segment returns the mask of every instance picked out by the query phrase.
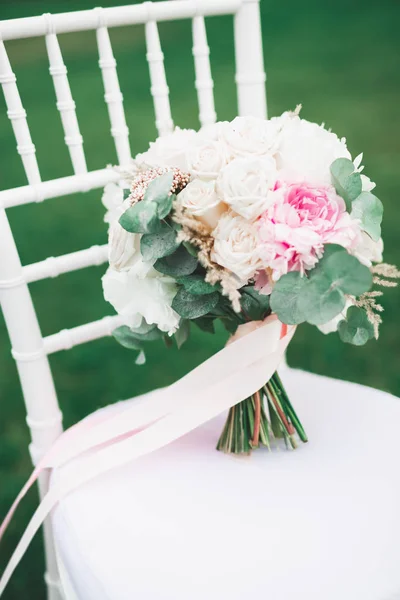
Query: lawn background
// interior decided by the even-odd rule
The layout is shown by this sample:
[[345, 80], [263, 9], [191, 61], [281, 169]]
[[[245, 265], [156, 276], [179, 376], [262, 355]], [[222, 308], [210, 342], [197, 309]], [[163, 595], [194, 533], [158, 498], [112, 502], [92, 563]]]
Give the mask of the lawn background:
[[[385, 203], [384, 231], [385, 261], [400, 264], [398, 190], [400, 147], [399, 141], [400, 59], [399, 32], [400, 4], [395, 0], [312, 0], [261, 1], [270, 116], [303, 103], [303, 117], [325, 123], [341, 136], [346, 135], [353, 157], [363, 151], [367, 174], [377, 183], [377, 194]], [[174, 381], [220, 347], [225, 337], [222, 332], [213, 337], [196, 331], [184, 351], [166, 350], [160, 343], [149, 346], [147, 366], [135, 367], [133, 355], [109, 338], [54, 355], [51, 361], [66, 427], [101, 406]], [[336, 335], [324, 336], [310, 326], [301, 326], [289, 350], [290, 365], [370, 385], [400, 395], [398, 290], [388, 290], [384, 298], [385, 318], [380, 340], [358, 349], [341, 343]], [[23, 265], [106, 241], [100, 190], [8, 210]], [[72, 173], [56, 106], [43, 39], [36, 38], [6, 43], [25, 107], [43, 180], [64, 176]], [[89, 169], [101, 168], [116, 161], [104, 99], [94, 32], [59, 35], [76, 106]], [[0, 516], [4, 514], [27, 477], [31, 469], [27, 450], [28, 436], [21, 393], [4, 323], [0, 314]], [[38, 282], [30, 286], [44, 336], [113, 313], [102, 298], [100, 279], [105, 266], [60, 276], [57, 280]], [[142, 151], [156, 135], [142, 25], [111, 30], [129, 129], [132, 154]], [[189, 21], [159, 24], [174, 120], [181, 127], [198, 127]], [[234, 81], [232, 18], [214, 17], [207, 20], [218, 118], [231, 120], [236, 112]], [[38, 535], [9, 586], [3, 600], [43, 599], [41, 541]], [[0, 100], [0, 190], [26, 184], [2, 96]], [[94, 0], [66, 2], [0, 2], [0, 19], [95, 7]], [[1, 571], [37, 502], [34, 491], [23, 504], [1, 547]], [[105, 1], [103, 7], [129, 3]]]

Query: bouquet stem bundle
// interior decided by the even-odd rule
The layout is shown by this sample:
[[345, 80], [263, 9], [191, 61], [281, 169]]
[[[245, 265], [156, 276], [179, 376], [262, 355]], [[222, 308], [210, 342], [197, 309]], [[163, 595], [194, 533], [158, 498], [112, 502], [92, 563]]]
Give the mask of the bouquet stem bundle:
[[307, 436], [290, 402], [279, 375], [276, 371], [262, 389], [257, 391], [250, 397], [232, 407], [229, 411], [226, 423], [217, 445], [217, 449], [225, 453], [242, 454], [247, 454], [261, 445], [271, 449], [272, 439], [283, 439], [287, 448], [297, 448], [296, 433], [302, 442], [307, 442]]

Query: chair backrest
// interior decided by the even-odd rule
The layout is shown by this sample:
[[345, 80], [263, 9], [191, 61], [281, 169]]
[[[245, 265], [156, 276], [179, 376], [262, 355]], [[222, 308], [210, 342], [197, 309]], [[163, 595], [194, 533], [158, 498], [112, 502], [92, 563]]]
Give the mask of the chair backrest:
[[[37, 462], [61, 432], [61, 416], [47, 355], [110, 334], [119, 323], [119, 316], [111, 317], [42, 337], [28, 287], [31, 282], [105, 262], [107, 258], [106, 246], [96, 246], [22, 267], [5, 209], [13, 206], [36, 202], [103, 187], [107, 183], [117, 179], [116, 173], [109, 169], [88, 171], [74, 103], [57, 35], [61, 33], [91, 30], [96, 30], [99, 61], [110, 123], [119, 165], [124, 166], [131, 161], [129, 137], [113, 51], [108, 31], [110, 27], [137, 24], [144, 25], [156, 126], [160, 136], [173, 130], [167, 82], [157, 22], [179, 19], [192, 19], [193, 50], [200, 125], [206, 125], [216, 121], [208, 44], [204, 16], [230, 14], [234, 16], [234, 28], [238, 114], [266, 117], [265, 79], [258, 0], [170, 0], [91, 10], [0, 21], [0, 78], [10, 119], [27, 179], [28, 185], [0, 191], [0, 300], [12, 346], [12, 354], [17, 364], [27, 410], [27, 420], [32, 439], [30, 450], [33, 462]], [[5, 46], [6, 40], [44, 36], [57, 104], [73, 169], [73, 175], [42, 182], [26, 115]], [[48, 556], [48, 572], [47, 579], [52, 597], [57, 598], [56, 570], [51, 544], [50, 528], [45, 531]], [[46, 492], [47, 482], [45, 476], [41, 482], [41, 493]]]

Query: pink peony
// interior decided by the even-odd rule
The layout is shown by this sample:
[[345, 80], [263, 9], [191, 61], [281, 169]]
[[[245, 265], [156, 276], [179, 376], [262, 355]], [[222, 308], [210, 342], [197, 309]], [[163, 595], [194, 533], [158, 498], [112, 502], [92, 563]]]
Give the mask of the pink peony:
[[359, 240], [360, 232], [358, 222], [352, 219], [346, 209], [344, 200], [338, 196], [333, 187], [313, 187], [304, 183], [290, 185], [283, 187], [281, 201], [275, 204], [262, 214], [257, 223], [261, 247], [261, 258], [266, 271], [260, 272], [256, 278], [256, 287], [266, 293], [270, 293], [271, 286], [270, 273], [274, 281], [278, 280], [282, 275], [290, 271], [305, 271], [313, 268], [323, 253], [324, 245], [328, 243], [339, 244], [350, 250], [356, 246]]

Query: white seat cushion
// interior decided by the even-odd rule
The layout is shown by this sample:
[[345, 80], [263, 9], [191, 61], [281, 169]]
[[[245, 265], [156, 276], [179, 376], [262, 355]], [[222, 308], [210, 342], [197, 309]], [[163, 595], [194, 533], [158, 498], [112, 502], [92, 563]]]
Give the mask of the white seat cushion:
[[[217, 418], [169, 446], [91, 482], [62, 501], [53, 514], [58, 551], [70, 590], [68, 597], [80, 600], [240, 600], [251, 597], [287, 600], [292, 597], [307, 600], [390, 600], [400, 597], [400, 446], [398, 438], [400, 419], [400, 401], [392, 396], [369, 388], [288, 369], [283, 374], [285, 384], [311, 441], [295, 451], [257, 451], [250, 457], [229, 457], [214, 450], [225, 416]], [[63, 473], [61, 469], [54, 473], [53, 480], [62, 481]], [[117, 404], [104, 410], [120, 410]]]

